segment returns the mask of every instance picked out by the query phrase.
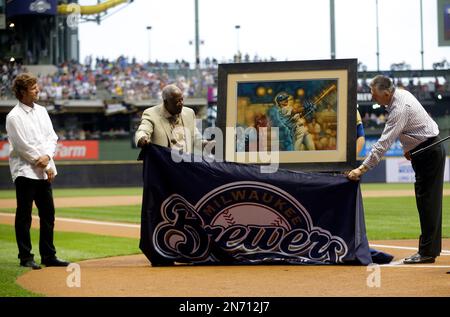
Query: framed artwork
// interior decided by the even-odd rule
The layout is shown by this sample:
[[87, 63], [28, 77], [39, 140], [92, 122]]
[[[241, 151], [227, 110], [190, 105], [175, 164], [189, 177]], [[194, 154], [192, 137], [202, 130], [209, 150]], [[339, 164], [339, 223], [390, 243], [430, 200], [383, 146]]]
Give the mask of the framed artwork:
[[438, 46], [450, 46], [450, 0], [438, 0], [437, 4], [438, 26]]
[[338, 172], [354, 168], [356, 164], [356, 109], [357, 59], [337, 59], [333, 60], [321, 60], [257, 63], [220, 64], [219, 68], [217, 125], [224, 135], [223, 150], [225, 160], [232, 162], [268, 164], [267, 155], [277, 159], [280, 167], [296, 170]]

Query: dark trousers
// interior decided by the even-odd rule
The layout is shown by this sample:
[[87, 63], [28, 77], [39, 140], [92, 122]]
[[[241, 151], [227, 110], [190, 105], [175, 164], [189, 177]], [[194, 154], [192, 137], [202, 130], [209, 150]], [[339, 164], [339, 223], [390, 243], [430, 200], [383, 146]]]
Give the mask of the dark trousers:
[[53, 237], [55, 213], [51, 184], [45, 180], [37, 180], [24, 177], [17, 177], [15, 181], [17, 205], [15, 221], [15, 227], [16, 239], [19, 251], [18, 258], [23, 262], [34, 259], [34, 254], [31, 253], [32, 248], [30, 234], [30, 229], [32, 221], [32, 207], [34, 201], [38, 210], [40, 221], [39, 251], [41, 256], [41, 260], [50, 259], [55, 257], [56, 251], [53, 242]]
[[440, 255], [441, 249], [442, 221], [443, 180], [444, 178], [445, 158], [446, 156], [444, 147], [442, 143], [418, 155], [411, 160], [415, 175], [416, 180], [415, 185], [415, 190], [416, 202], [419, 214], [421, 230], [419, 242], [419, 254], [423, 256], [431, 256], [435, 257]]

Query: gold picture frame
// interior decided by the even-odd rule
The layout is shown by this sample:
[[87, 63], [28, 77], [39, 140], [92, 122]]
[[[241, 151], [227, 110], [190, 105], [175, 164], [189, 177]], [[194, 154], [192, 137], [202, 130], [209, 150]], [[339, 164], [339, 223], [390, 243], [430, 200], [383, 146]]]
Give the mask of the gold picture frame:
[[356, 164], [356, 81], [357, 59], [341, 59], [339, 60], [326, 60], [256, 63], [219, 64], [218, 107], [217, 125], [224, 135], [223, 150], [225, 160], [231, 162], [263, 164], [268, 162], [261, 160], [257, 152], [271, 150], [267, 148], [247, 146], [243, 147], [233, 130], [253, 128], [259, 133], [261, 127], [278, 127], [278, 134], [267, 142], [277, 142], [277, 158], [281, 167], [297, 170], [314, 171], [341, 171], [353, 168]]

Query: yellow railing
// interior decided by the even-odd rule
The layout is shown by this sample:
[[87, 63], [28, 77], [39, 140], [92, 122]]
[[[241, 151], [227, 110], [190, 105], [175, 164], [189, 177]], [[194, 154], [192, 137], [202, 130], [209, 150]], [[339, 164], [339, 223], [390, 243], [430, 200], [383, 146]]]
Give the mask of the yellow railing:
[[[78, 12], [82, 15], [91, 15], [100, 13], [118, 5], [128, 2], [128, 0], [108, 0], [100, 4], [95, 5], [79, 6], [80, 11]], [[68, 15], [78, 10], [75, 9], [76, 4], [62, 4], [58, 6], [58, 14], [63, 15]]]

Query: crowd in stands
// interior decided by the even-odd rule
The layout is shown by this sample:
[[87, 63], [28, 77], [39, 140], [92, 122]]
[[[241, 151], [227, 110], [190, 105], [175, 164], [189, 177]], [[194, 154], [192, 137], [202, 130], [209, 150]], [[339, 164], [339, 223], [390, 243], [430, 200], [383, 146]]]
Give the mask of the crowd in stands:
[[88, 140], [111, 139], [115, 139], [126, 138], [130, 136], [130, 132], [125, 130], [124, 128], [117, 128], [119, 129], [112, 128], [106, 131], [101, 131], [96, 129], [92, 131], [83, 129], [71, 128], [73, 129], [58, 129], [56, 132], [58, 136], [58, 140], [62, 141], [67, 140]]
[[12, 95], [10, 88], [12, 86], [12, 82], [17, 75], [27, 70], [24, 68], [19, 64], [15, 63], [3, 62], [0, 59], [0, 99], [7, 99], [5, 98]]
[[[38, 82], [40, 89], [40, 100], [46, 101], [53, 99], [96, 99], [96, 79], [91, 70], [79, 64], [73, 63], [65, 63], [59, 66], [56, 73], [49, 75], [36, 74], [38, 77]], [[0, 99], [14, 99], [11, 89], [12, 83], [17, 74], [29, 71], [19, 63], [0, 62], [1, 67], [1, 71], [0, 75], [2, 80], [0, 90]]]
[[365, 112], [361, 113], [361, 110], [360, 110], [362, 122], [365, 129], [376, 128], [382, 128], [387, 120], [388, 114], [387, 112], [383, 112], [379, 114], [378, 114], [374, 112], [368, 113], [370, 112]]
[[190, 97], [205, 96], [207, 92], [207, 86], [215, 84], [214, 74], [207, 69], [203, 69], [197, 72], [190, 71], [189, 64], [183, 60], [172, 63], [161, 63], [157, 61], [153, 63], [138, 63], [134, 58], [130, 61], [125, 57], [121, 56], [115, 61], [110, 61], [106, 59], [97, 59], [93, 69], [97, 78], [97, 83], [112, 96], [126, 99], [131, 101], [151, 99], [156, 99], [160, 98], [161, 88], [168, 84], [174, 83], [181, 89], [185, 97]]
[[[359, 108], [364, 128], [367, 130], [372, 129], [383, 129], [389, 115], [389, 113], [382, 108], [373, 111], [362, 110]], [[445, 113], [441, 114], [443, 116], [449, 116], [449, 110], [446, 110]], [[437, 115], [435, 116], [430, 112], [427, 113], [433, 118], [437, 118], [439, 116]]]
[[268, 58], [263, 58], [257, 55], [257, 54], [251, 59], [250, 55], [247, 52], [244, 56], [240, 51], [238, 53], [233, 56], [233, 60], [230, 60], [226, 62], [238, 63], [263, 62], [273, 62], [278, 60], [272, 56]]
[[[394, 86], [405, 89], [409, 91], [414, 95], [420, 100], [425, 98], [431, 93], [442, 93], [450, 91], [450, 82], [446, 81], [444, 77], [441, 79], [437, 78], [426, 80], [422, 83], [421, 79], [414, 79], [394, 79]], [[370, 93], [370, 88], [368, 80], [361, 79], [358, 80], [357, 93]]]
[[[216, 60], [211, 66], [194, 72], [189, 67], [189, 63], [178, 60], [171, 64], [158, 62], [150, 63], [139, 63], [134, 59], [130, 60], [123, 55], [114, 61], [96, 58], [94, 64], [91, 57], [87, 57], [84, 64], [70, 61], [57, 65], [57, 71], [53, 74], [37, 74], [41, 92], [39, 100], [79, 99], [83, 100], [96, 99], [122, 98], [131, 101], [151, 99], [156, 99], [160, 97], [161, 88], [167, 84], [174, 83], [182, 90], [185, 97], [195, 97], [206, 96], [208, 87], [216, 85], [217, 69], [213, 66], [218, 64]], [[28, 71], [18, 63], [0, 62], [1, 77], [0, 99], [12, 99], [13, 95], [10, 89], [13, 80], [18, 73]]]
[[[83, 64], [72, 61], [68, 61], [57, 66], [57, 71], [53, 74], [38, 74], [41, 92], [40, 99], [44, 101], [64, 99], [107, 99], [113, 97], [134, 101], [160, 98], [161, 88], [167, 84], [174, 83], [183, 91], [185, 97], [207, 97], [209, 87], [217, 88], [217, 73], [218, 63], [217, 59], [208, 57], [202, 61], [199, 70], [192, 69], [191, 65], [183, 60], [177, 60], [172, 63], [164, 63], [157, 61], [149, 63], [140, 63], [133, 59], [121, 56], [115, 60], [100, 58], [93, 60], [92, 56], [87, 56]], [[442, 79], [435, 78], [424, 83], [419, 79], [411, 79], [407, 80], [395, 79], [395, 85], [407, 89], [420, 98], [422, 94], [450, 91], [449, 83]], [[10, 89], [13, 80], [18, 73], [27, 71], [27, 69], [16, 62], [0, 62], [0, 99], [12, 99], [13, 95]], [[255, 55], [252, 59], [248, 53], [243, 56], [239, 51], [232, 59], [220, 62], [249, 62], [276, 61], [273, 57], [263, 59]], [[370, 93], [370, 88], [367, 80], [359, 79], [357, 88], [359, 93]]]

